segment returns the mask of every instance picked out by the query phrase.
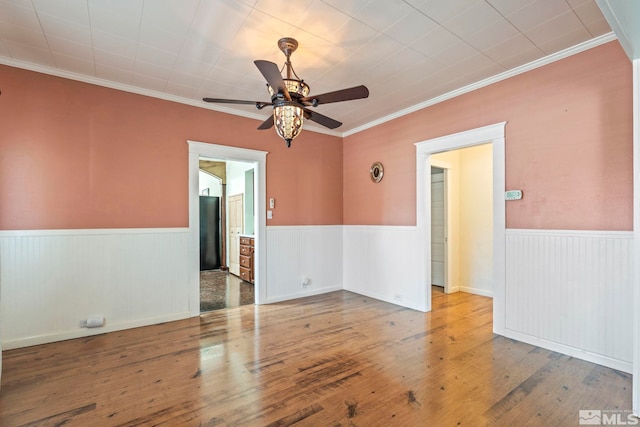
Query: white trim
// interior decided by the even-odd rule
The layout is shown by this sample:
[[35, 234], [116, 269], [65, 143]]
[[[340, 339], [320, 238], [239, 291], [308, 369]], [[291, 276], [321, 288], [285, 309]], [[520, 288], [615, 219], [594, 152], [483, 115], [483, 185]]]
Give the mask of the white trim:
[[266, 213], [264, 209], [266, 198], [266, 157], [269, 152], [207, 143], [189, 140], [189, 197], [189, 281], [189, 308], [192, 316], [200, 316], [199, 291], [199, 197], [198, 185], [199, 157], [205, 157], [230, 161], [253, 162], [255, 166], [254, 180], [255, 196], [254, 213], [257, 226], [255, 230], [255, 243], [256, 251], [254, 255], [255, 275], [255, 304], [262, 304], [266, 302], [267, 279], [266, 272]]
[[420, 246], [418, 250], [422, 252], [419, 256], [425, 260], [424, 269], [425, 282], [421, 292], [424, 303], [425, 311], [431, 311], [431, 293], [426, 278], [430, 277], [431, 260], [430, 235], [431, 211], [425, 207], [430, 206], [430, 186], [426, 186], [427, 173], [426, 166], [431, 164], [431, 154], [443, 152], [488, 143], [492, 143], [493, 167], [493, 240], [494, 301], [493, 308], [494, 313], [493, 329], [495, 333], [502, 334], [505, 327], [505, 315], [506, 311], [505, 302], [506, 271], [505, 260], [505, 235], [506, 225], [504, 192], [505, 184], [505, 131], [506, 121], [483, 127], [416, 143], [416, 210], [417, 232]]
[[425, 101], [355, 128], [345, 131], [341, 136], [346, 137], [420, 110], [473, 91], [544, 66], [599, 46], [617, 39], [615, 34], [612, 32], [597, 37], [574, 46], [544, 57], [472, 84], [463, 87]]
[[36, 237], [59, 236], [112, 235], [135, 234], [163, 234], [188, 233], [189, 229], [185, 226], [180, 228], [147, 228], [99, 229], [57, 229], [35, 230], [0, 230], [0, 238], [5, 237]]
[[614, 231], [592, 230], [558, 230], [536, 229], [506, 229], [506, 235], [520, 235], [529, 236], [533, 235], [554, 236], [558, 236], [578, 238], [593, 238], [594, 236], [612, 239], [618, 238], [623, 239], [629, 239], [633, 238], [634, 234], [632, 231]]
[[336, 291], [342, 291], [344, 287], [340, 286], [333, 286], [324, 288], [314, 289], [310, 291], [303, 291], [296, 293], [292, 293], [283, 295], [279, 295], [274, 297], [267, 297], [266, 303], [268, 304], [296, 299], [305, 298], [311, 296], [323, 294]]
[[[167, 93], [143, 88], [119, 82], [111, 81], [99, 78], [28, 62], [0, 56], [0, 64], [76, 81], [150, 97], [163, 100], [215, 111], [256, 120], [263, 122], [267, 116], [265, 113], [254, 113], [243, 110], [235, 109], [224, 105], [206, 102], [178, 96]], [[306, 123], [303, 130], [335, 136], [342, 137], [342, 133], [331, 129]]]
[[590, 362], [625, 372], [630, 373], [632, 369], [632, 363], [602, 355], [586, 351], [570, 346], [547, 340], [517, 331], [509, 329], [504, 329], [503, 333], [499, 334], [509, 338], [514, 339], [531, 345], [536, 346], [577, 358]]
[[[633, 60], [633, 164], [633, 230], [634, 240], [632, 261], [634, 266], [633, 279], [633, 297], [634, 307], [640, 307], [640, 195], [640, 59]], [[632, 403], [633, 411], [636, 416], [640, 416], [640, 310], [634, 310], [633, 329], [633, 335], [634, 339], [633, 346], [633, 364]]]
[[190, 312], [184, 312], [175, 314], [124, 322], [116, 324], [110, 324], [106, 323], [104, 327], [88, 329], [84, 328], [58, 333], [40, 335], [5, 341], [2, 342], [3, 349], [7, 350], [61, 341], [71, 339], [86, 337], [95, 335], [146, 326], [155, 325], [161, 323], [175, 321], [185, 319], [190, 317]]
[[458, 292], [463, 292], [472, 294], [486, 297], [493, 298], [493, 292], [492, 290], [488, 290], [480, 289], [464, 286], [458, 286], [457, 289]]

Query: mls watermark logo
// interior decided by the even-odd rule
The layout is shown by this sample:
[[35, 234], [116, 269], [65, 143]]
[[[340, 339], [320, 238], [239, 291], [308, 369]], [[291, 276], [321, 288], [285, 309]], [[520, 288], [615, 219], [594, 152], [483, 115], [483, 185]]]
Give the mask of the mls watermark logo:
[[638, 425], [640, 424], [640, 420], [634, 416], [630, 410], [599, 410], [590, 409], [586, 410], [579, 410], [579, 425], [596, 425], [601, 426], [605, 425], [614, 426], [623, 426]]
[[601, 425], [602, 417], [602, 410], [579, 410], [579, 425]]

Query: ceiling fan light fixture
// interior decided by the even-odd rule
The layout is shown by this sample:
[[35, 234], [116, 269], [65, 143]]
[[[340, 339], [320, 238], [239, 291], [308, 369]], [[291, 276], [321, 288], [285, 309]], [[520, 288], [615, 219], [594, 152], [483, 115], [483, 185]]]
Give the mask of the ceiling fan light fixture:
[[[295, 79], [283, 79], [285, 85], [289, 93], [292, 95], [300, 97], [307, 97], [310, 92], [310, 88], [304, 81]], [[267, 84], [268, 91], [272, 99], [276, 95], [276, 91], [269, 85]]]
[[273, 112], [274, 124], [277, 134], [286, 141], [288, 147], [290, 147], [292, 140], [296, 138], [299, 134], [301, 132], [304, 120], [304, 111], [301, 106], [294, 102], [284, 101], [275, 106]]

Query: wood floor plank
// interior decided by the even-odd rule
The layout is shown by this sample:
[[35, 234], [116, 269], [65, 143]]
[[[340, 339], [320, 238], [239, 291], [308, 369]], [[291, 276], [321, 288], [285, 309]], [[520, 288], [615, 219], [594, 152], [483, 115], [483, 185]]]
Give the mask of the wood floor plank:
[[448, 294], [433, 292], [433, 312], [421, 313], [345, 291], [341, 291], [293, 301], [261, 306], [245, 306], [211, 312], [197, 318], [4, 352], [2, 386], [0, 393], [0, 425], [131, 426], [145, 425], [264, 426], [377, 426], [577, 425], [579, 409], [631, 409], [631, 379], [630, 375], [492, 334], [492, 302], [489, 298], [463, 293]]

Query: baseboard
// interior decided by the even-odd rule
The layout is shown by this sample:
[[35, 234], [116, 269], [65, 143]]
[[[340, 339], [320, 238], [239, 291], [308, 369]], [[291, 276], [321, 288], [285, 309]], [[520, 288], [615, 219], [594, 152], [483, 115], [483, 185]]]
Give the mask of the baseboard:
[[459, 286], [457, 289], [461, 292], [464, 292], [476, 295], [488, 297], [493, 298], [493, 291], [463, 286]]
[[277, 297], [267, 297], [267, 304], [285, 301], [323, 294], [340, 290], [344, 288], [340, 285], [336, 285], [336, 286], [320, 288], [316, 289], [276, 296]]
[[107, 322], [104, 327], [96, 328], [81, 328], [74, 330], [57, 333], [28, 337], [14, 340], [2, 341], [2, 350], [8, 350], [32, 346], [73, 339], [80, 338], [140, 327], [153, 325], [166, 322], [181, 320], [192, 317], [189, 312], [182, 312], [169, 315], [126, 322], [111, 325]]
[[416, 305], [409, 304], [399, 301], [393, 299], [385, 295], [377, 294], [377, 293], [358, 290], [350, 289], [345, 287], [344, 290], [375, 299], [381, 301], [403, 307], [422, 312], [426, 312]]
[[573, 347], [561, 344], [508, 329], [501, 331], [494, 331], [494, 333], [532, 345], [590, 362], [627, 373], [631, 374], [633, 369], [632, 362], [621, 360], [593, 353]]

